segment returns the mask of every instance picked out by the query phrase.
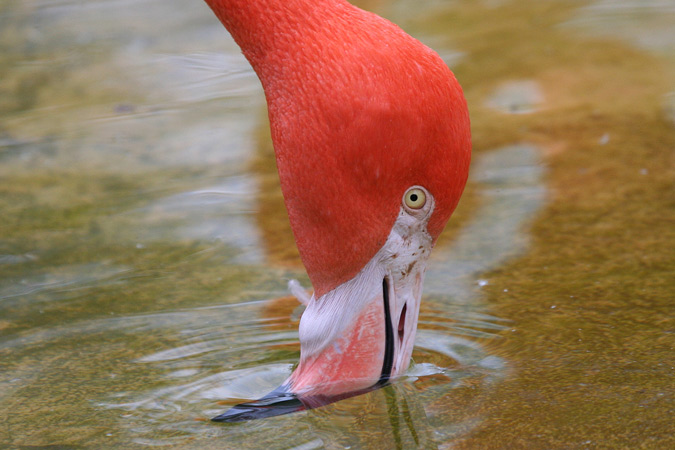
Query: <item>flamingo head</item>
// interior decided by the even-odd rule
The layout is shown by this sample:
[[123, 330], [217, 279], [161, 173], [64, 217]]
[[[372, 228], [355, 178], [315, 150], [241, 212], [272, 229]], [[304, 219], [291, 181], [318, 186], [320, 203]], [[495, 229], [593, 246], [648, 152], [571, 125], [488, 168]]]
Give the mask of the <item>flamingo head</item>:
[[[382, 18], [350, 8], [350, 15], [334, 22], [322, 21], [330, 30], [321, 29], [296, 52], [291, 73], [262, 71], [281, 182], [287, 209], [300, 253], [315, 290], [300, 322], [301, 360], [288, 382], [289, 391], [302, 397], [333, 397], [367, 388], [403, 374], [409, 365], [416, 331], [426, 263], [433, 246], [459, 200], [467, 178], [470, 155], [470, 131], [466, 104], [459, 84], [438, 55]], [[322, 34], [343, 36], [339, 43]]]
[[227, 1], [207, 0], [237, 41], [262, 82], [268, 105], [270, 123], [284, 200], [300, 254], [315, 291], [300, 321], [301, 358], [298, 366], [286, 383], [286, 391], [301, 398], [330, 397], [369, 388], [406, 372], [412, 353], [426, 264], [433, 246], [456, 206], [466, 183], [471, 150], [468, 111], [460, 86], [440, 56], [390, 22], [340, 0], [313, 1], [293, 0], [248, 3], [238, 11], [227, 10]]

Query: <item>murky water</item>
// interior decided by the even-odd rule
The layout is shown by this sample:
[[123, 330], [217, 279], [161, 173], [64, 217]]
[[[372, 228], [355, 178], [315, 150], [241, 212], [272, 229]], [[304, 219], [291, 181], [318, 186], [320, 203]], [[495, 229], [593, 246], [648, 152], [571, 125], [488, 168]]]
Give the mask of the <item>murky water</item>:
[[[390, 18], [439, 52], [464, 84], [472, 113], [476, 154], [467, 198], [434, 253], [428, 272], [413, 365], [406, 376], [388, 387], [313, 410], [256, 422], [225, 425], [206, 420], [238, 402], [260, 397], [286, 379], [299, 356], [297, 325], [302, 309], [287, 293], [286, 282], [293, 277], [309, 285], [297, 258], [279, 194], [266, 125], [263, 95], [253, 72], [208, 8], [200, 2], [158, 0], [81, 2], [38, 0], [0, 3], [0, 447], [131, 448], [158, 446], [185, 448], [565, 448], [672, 448], [674, 375], [672, 229], [673, 189], [673, 82], [675, 9], [667, 2], [368, 1], [359, 4]], [[617, 203], [627, 214], [615, 217], [602, 207]], [[637, 238], [613, 230], [638, 230], [651, 229]]]

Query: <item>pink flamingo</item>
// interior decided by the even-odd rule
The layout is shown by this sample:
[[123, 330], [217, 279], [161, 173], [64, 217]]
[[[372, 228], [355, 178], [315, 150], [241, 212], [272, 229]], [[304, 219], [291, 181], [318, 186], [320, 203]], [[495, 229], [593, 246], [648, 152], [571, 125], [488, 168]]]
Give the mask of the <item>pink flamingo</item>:
[[281, 387], [257, 402], [239, 405], [213, 420], [232, 421], [275, 415], [315, 406], [376, 387], [405, 372], [410, 361], [416, 331], [425, 267], [430, 251], [457, 204], [466, 183], [471, 153], [469, 116], [462, 90], [451, 71], [436, 53], [383, 18], [357, 8], [343, 0], [205, 0], [236, 41], [260, 78], [267, 100], [271, 130], [283, 195], [300, 254], [315, 290], [299, 323], [301, 355], [298, 367]]

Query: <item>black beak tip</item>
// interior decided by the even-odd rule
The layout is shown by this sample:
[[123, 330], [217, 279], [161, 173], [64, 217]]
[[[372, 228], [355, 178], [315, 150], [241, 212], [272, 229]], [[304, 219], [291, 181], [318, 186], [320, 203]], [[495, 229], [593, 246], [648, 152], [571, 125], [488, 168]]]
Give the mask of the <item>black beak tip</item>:
[[251, 407], [246, 407], [245, 404], [240, 404], [215, 417], [211, 418], [211, 421], [216, 422], [234, 423], [261, 418], [260, 416], [256, 414], [257, 410]]
[[279, 387], [273, 391], [256, 401], [239, 404], [233, 407], [222, 414], [212, 418], [211, 421], [218, 422], [234, 423], [277, 416], [301, 411], [306, 409], [305, 404], [294, 394], [289, 391], [286, 385]]

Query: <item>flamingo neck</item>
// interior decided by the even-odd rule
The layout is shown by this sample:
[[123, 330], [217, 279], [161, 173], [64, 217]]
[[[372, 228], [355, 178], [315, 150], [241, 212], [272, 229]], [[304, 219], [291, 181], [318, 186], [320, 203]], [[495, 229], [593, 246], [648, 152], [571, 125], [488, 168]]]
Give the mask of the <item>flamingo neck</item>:
[[428, 232], [435, 240], [457, 204], [467, 177], [470, 154], [470, 133], [467, 107], [459, 85], [449, 69], [437, 54], [383, 18], [355, 7], [344, 0], [205, 0], [237, 42], [259, 77], [266, 95], [271, 132], [283, 196], [300, 254], [318, 297], [352, 279], [383, 246], [393, 226], [404, 192], [412, 185], [424, 186], [437, 199], [435, 215], [429, 219]]
[[303, 42], [307, 42], [308, 37], [319, 32], [335, 15], [345, 14], [356, 9], [345, 0], [205, 0], [239, 45], [244, 55], [264, 82], [266, 68], [272, 66], [283, 56], [287, 60], [292, 48]]

